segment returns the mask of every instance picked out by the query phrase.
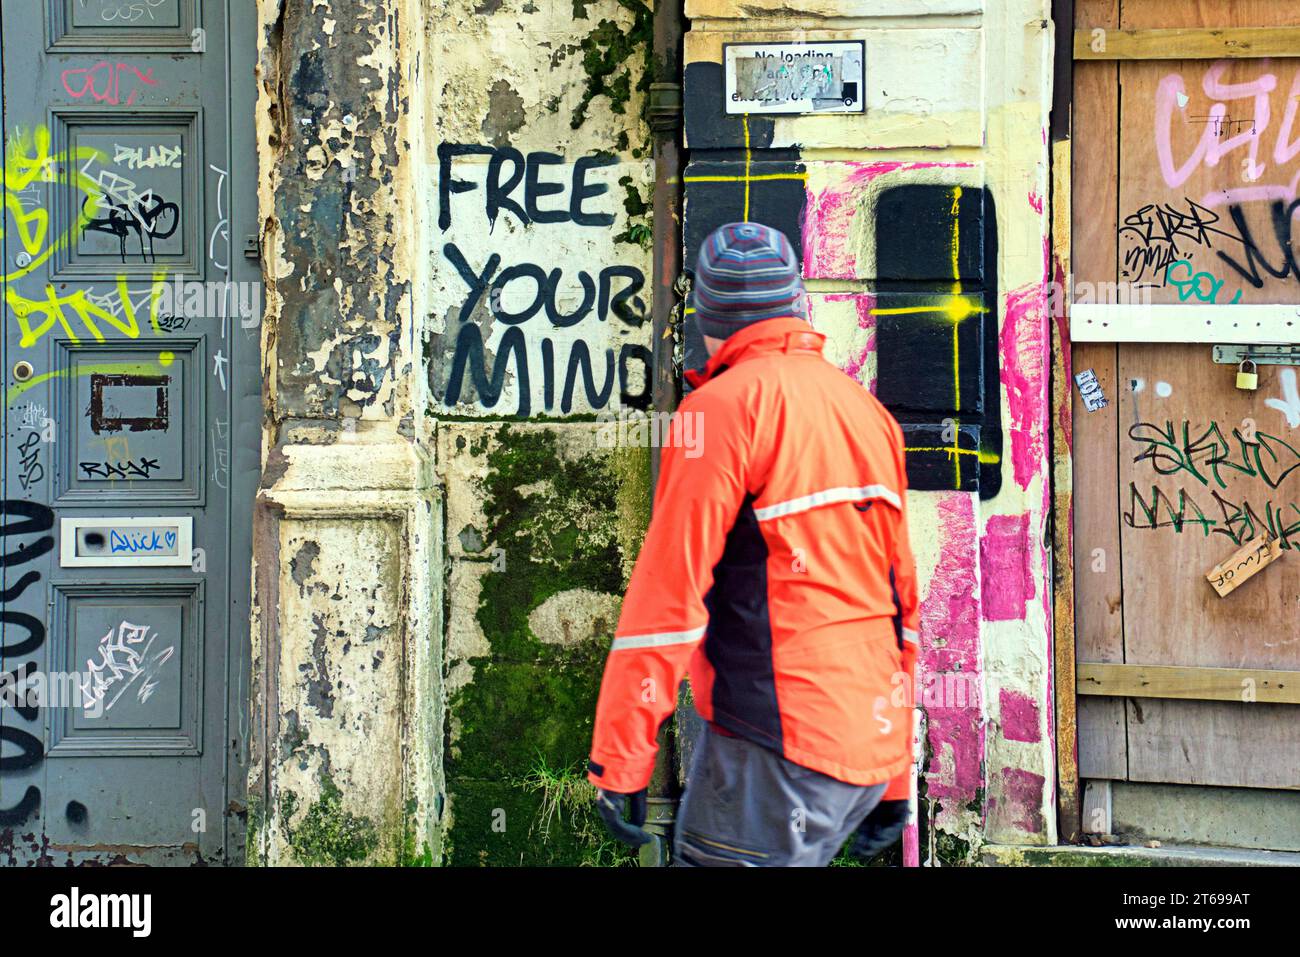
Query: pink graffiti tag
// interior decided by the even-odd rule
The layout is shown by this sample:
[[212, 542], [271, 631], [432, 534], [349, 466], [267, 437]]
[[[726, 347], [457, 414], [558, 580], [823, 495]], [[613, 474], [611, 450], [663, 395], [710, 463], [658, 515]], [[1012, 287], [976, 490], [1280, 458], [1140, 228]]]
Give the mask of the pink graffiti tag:
[[[1264, 73], [1251, 82], [1229, 83], [1220, 80], [1230, 61], [1220, 60], [1206, 70], [1201, 84], [1205, 95], [1213, 101], [1206, 116], [1181, 116], [1183, 124], [1193, 120], [1204, 121], [1205, 128], [1190, 156], [1180, 166], [1174, 156], [1172, 133], [1175, 114], [1184, 112], [1188, 101], [1182, 76], [1174, 72], [1164, 77], [1157, 89], [1155, 107], [1155, 146], [1161, 174], [1169, 187], [1181, 186], [1202, 166], [1215, 167], [1228, 154], [1245, 148], [1246, 154], [1242, 159], [1243, 178], [1253, 185], [1213, 191], [1200, 200], [1203, 206], [1212, 207], [1258, 200], [1293, 200], [1300, 182], [1300, 171], [1288, 183], [1260, 184], [1268, 167], [1259, 162], [1262, 139], [1272, 119], [1270, 100], [1279, 83], [1274, 73]], [[1300, 154], [1300, 137], [1292, 138], [1300, 95], [1300, 70], [1297, 70], [1289, 91], [1272, 156], [1273, 162], [1281, 168]], [[1251, 101], [1249, 122], [1242, 117], [1228, 118], [1228, 104], [1234, 101]]]
[[122, 88], [121, 78], [123, 73], [131, 72], [140, 83], [155, 87], [159, 82], [152, 77], [152, 67], [143, 71], [127, 63], [111, 63], [105, 60], [87, 68], [70, 68], [62, 72], [62, 81], [65, 89], [72, 98], [80, 100], [88, 94], [96, 101], [113, 105], [133, 105], [140, 90], [132, 89], [124, 102], [121, 98]]

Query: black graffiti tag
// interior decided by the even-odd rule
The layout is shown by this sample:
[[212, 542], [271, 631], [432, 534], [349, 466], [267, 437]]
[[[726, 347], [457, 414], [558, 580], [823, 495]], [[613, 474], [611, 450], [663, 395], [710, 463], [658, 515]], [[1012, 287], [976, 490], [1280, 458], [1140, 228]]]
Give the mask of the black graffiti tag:
[[[54, 511], [40, 503], [18, 500], [2, 500], [0, 504], [0, 514], [5, 522], [0, 527], [0, 538], [5, 546], [0, 558], [0, 568], [17, 567], [35, 560], [54, 549], [54, 537], [48, 534], [54, 523]], [[3, 624], [6, 643], [0, 646], [0, 659], [29, 655], [43, 646], [46, 635], [45, 623], [31, 614], [11, 610], [8, 606], [42, 578], [38, 572], [30, 569], [12, 585], [0, 592], [0, 620]], [[5, 741], [18, 747], [19, 753], [0, 758], [0, 776], [10, 772], [31, 769], [43, 761], [44, 751], [42, 739], [22, 729], [0, 725], [0, 747]], [[0, 827], [21, 825], [39, 808], [41, 793], [34, 785], [28, 787], [22, 799], [15, 805], [0, 809]], [[15, 536], [41, 535], [35, 541], [21, 542], [12, 551], [9, 546]], [[27, 636], [17, 641], [7, 641], [14, 627], [24, 630]], [[32, 709], [16, 709], [21, 716], [30, 720], [37, 717]], [[8, 683], [17, 672], [5, 677]], [[18, 516], [18, 521], [10, 521], [10, 516]]]
[[1262, 513], [1256, 505], [1248, 501], [1235, 502], [1225, 497], [1217, 490], [1209, 490], [1213, 506], [1203, 509], [1188, 489], [1180, 488], [1171, 494], [1153, 484], [1147, 496], [1131, 481], [1129, 489], [1129, 508], [1121, 515], [1128, 528], [1150, 530], [1168, 528], [1181, 535], [1187, 526], [1199, 527], [1204, 536], [1222, 535], [1238, 546], [1264, 533], [1280, 540], [1282, 549], [1294, 549], [1298, 547], [1296, 539], [1300, 534], [1300, 506], [1293, 502], [1283, 503], [1265, 502]]
[[[148, 190], [144, 195], [107, 206], [107, 215], [90, 218], [83, 227], [83, 234], [88, 231], [104, 233], [118, 238], [121, 261], [126, 262], [128, 237], [134, 235], [140, 247], [140, 255], [147, 261], [156, 261], [153, 246], [155, 240], [168, 238], [174, 234], [179, 223], [179, 207]], [[83, 203], [83, 208], [92, 199], [88, 197]]]
[[1122, 275], [1133, 283], [1157, 279], [1163, 284], [1165, 271], [1172, 263], [1186, 258], [1190, 248], [1213, 248], [1216, 241], [1229, 240], [1241, 243], [1241, 237], [1220, 227], [1221, 216], [1185, 197], [1186, 209], [1170, 204], [1149, 204], [1126, 216], [1118, 232], [1124, 250]]
[[1229, 206], [1229, 213], [1245, 247], [1245, 264], [1241, 263], [1222, 251], [1218, 252], [1219, 257], [1255, 288], [1263, 287], [1265, 279], [1260, 270], [1279, 280], [1294, 278], [1300, 281], [1300, 266], [1297, 262], [1292, 242], [1293, 238], [1292, 218], [1300, 207], [1300, 199], [1287, 204], [1279, 199], [1270, 205], [1270, 214], [1275, 240], [1280, 253], [1280, 263], [1275, 265], [1267, 259], [1255, 241], [1240, 205]]
[[1129, 438], [1145, 447], [1134, 457], [1133, 462], [1149, 461], [1154, 471], [1159, 475], [1187, 474], [1205, 486], [1216, 485], [1220, 490], [1227, 487], [1226, 476], [1234, 474], [1246, 478], [1259, 478], [1271, 489], [1276, 489], [1300, 464], [1300, 451], [1279, 437], [1259, 432], [1248, 438], [1240, 429], [1232, 429], [1232, 443], [1224, 435], [1218, 423], [1212, 422], [1202, 429], [1184, 420], [1177, 429], [1171, 420], [1161, 426], [1150, 422], [1135, 423], [1129, 430]]
[[36, 431], [30, 431], [19, 446], [21, 464], [19, 474], [20, 482], [24, 491], [30, 490], [31, 486], [40, 481], [44, 478], [44, 469], [40, 461], [41, 440], [40, 433]]
[[[585, 340], [526, 336], [520, 326], [543, 315], [550, 330], [571, 328], [591, 316], [604, 325], [613, 317], [637, 329], [648, 320], [644, 272], [635, 266], [617, 264], [595, 269], [566, 270], [529, 261], [506, 264], [496, 251], [475, 266], [455, 242], [444, 243], [443, 256], [466, 287], [455, 319], [460, 325], [445, 333], [451, 358], [449, 375], [441, 386], [436, 380], [437, 366], [430, 365], [430, 387], [449, 407], [458, 404], [469, 380], [482, 406], [495, 408], [505, 388], [511, 363], [518, 396], [517, 416], [527, 417], [532, 410], [531, 384], [540, 376], [544, 411], [558, 407], [565, 414], [572, 410], [579, 379], [591, 409], [604, 408], [616, 393], [628, 407], [647, 408], [651, 397], [651, 350], [635, 342], [601, 350]], [[595, 210], [592, 201], [610, 191], [607, 183], [588, 179], [592, 171], [617, 164], [613, 154], [591, 154], [568, 164], [560, 154], [538, 151], [526, 154], [509, 147], [444, 143], [439, 146], [439, 226], [444, 232], [452, 227], [454, 197], [475, 192], [491, 233], [502, 213], [526, 227], [566, 223], [581, 227], [611, 227], [614, 214]], [[491, 355], [486, 348], [481, 318], [506, 326]], [[478, 179], [457, 177], [456, 161], [480, 171]], [[556, 356], [556, 345], [568, 345], [568, 356]], [[638, 361], [641, 375], [633, 386]]]
[[137, 461], [132, 459], [115, 463], [106, 461], [98, 462], [80, 462], [79, 466], [85, 474], [85, 478], [121, 479], [134, 478], [150, 478], [153, 471], [161, 467], [156, 459], [142, 457]]

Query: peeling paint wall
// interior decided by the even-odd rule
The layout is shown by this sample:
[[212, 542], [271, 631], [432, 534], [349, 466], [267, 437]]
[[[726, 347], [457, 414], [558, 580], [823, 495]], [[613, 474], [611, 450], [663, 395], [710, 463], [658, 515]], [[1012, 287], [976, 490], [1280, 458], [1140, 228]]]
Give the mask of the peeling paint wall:
[[441, 813], [442, 527], [419, 346], [428, 279], [423, 270], [423, 207], [411, 199], [426, 192], [421, 58], [426, 8], [422, 2], [259, 0], [259, 124], [261, 247], [268, 302], [263, 331], [264, 374], [263, 475], [255, 516], [253, 746], [250, 781], [249, 860], [274, 864], [432, 863], [440, 857]]
[[597, 418], [649, 407], [650, 160], [646, 120], [651, 9], [640, 0], [471, 0], [467, 2], [262, 0], [259, 117], [263, 259], [267, 287], [264, 470], [255, 531], [254, 720], [250, 858], [271, 863], [603, 863], [627, 858], [595, 828], [582, 771], [601, 668], [649, 507], [649, 449], [599, 447]]
[[430, 16], [424, 40], [426, 116], [425, 270], [430, 282], [422, 344], [428, 420], [437, 433], [437, 472], [445, 488], [447, 727], [445, 765], [449, 802], [445, 860], [455, 865], [616, 864], [631, 856], [608, 838], [591, 811], [585, 768], [601, 671], [650, 508], [649, 448], [601, 446], [599, 420], [648, 408], [650, 401], [650, 212], [653, 169], [644, 110], [649, 77], [651, 8], [640, 0], [451, 0]]
[[[650, 511], [650, 449], [602, 443], [602, 421], [649, 407], [651, 158], [643, 108], [651, 75], [650, 8], [639, 0], [365, 0], [338, 10], [327, 0], [259, 0], [262, 249], [268, 293], [263, 482], [256, 517], [251, 857], [258, 861], [311, 863], [616, 864], [629, 860], [592, 818], [583, 770], [602, 662]], [[979, 844], [1054, 842], [1048, 553], [1046, 145], [1051, 31], [1047, 0], [828, 0], [792, 9], [776, 0], [687, 0], [685, 261], [711, 227], [745, 217], [785, 229], [801, 253], [815, 326], [828, 334], [829, 357], [883, 397], [910, 376], [934, 395], [898, 407], [909, 438], [913, 538], [923, 585], [919, 700], [925, 710], [924, 846], [948, 862], [976, 859]], [[829, 117], [741, 117], [722, 110], [722, 43], [845, 38], [866, 40], [866, 114]]]
[[451, 803], [448, 862], [457, 865], [597, 864], [627, 860], [627, 853], [608, 839], [590, 810], [591, 792], [584, 775], [601, 672], [621, 606], [622, 594], [649, 515], [649, 450], [593, 448], [591, 425], [457, 422], [439, 427], [439, 459], [446, 464], [448, 551], [448, 741], [446, 771]]
[[[1050, 583], [1046, 540], [1049, 516], [1047, 241], [1047, 146], [1052, 28], [1046, 0], [896, 0], [845, 0], [792, 6], [774, 0], [687, 0], [685, 103], [690, 166], [685, 170], [687, 263], [709, 229], [741, 215], [790, 232], [801, 252], [813, 324], [828, 335], [827, 355], [881, 398], [902, 421], [908, 451], [912, 535], [920, 572], [922, 641], [917, 697], [925, 716], [921, 854], [952, 863], [975, 860], [983, 842], [1042, 844], [1055, 842]], [[800, 43], [818, 40], [865, 41], [865, 111], [862, 115], [790, 116], [724, 114], [723, 43]], [[703, 352], [688, 340], [688, 365], [699, 365]]]

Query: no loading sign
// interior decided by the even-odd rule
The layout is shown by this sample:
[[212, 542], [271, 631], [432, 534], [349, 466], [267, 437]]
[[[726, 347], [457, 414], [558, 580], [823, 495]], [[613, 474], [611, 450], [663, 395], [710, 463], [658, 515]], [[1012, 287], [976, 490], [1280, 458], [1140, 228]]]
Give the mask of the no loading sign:
[[865, 112], [864, 87], [865, 41], [811, 41], [795, 43], [724, 44], [725, 101], [727, 114], [765, 113], [804, 114]]

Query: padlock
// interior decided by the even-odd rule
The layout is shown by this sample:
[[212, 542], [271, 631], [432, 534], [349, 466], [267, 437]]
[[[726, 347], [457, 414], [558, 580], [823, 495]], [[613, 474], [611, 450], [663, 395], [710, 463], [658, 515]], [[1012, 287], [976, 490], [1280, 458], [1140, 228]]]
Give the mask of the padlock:
[[[1239, 370], [1237, 374], [1236, 383], [1237, 388], [1244, 390], [1256, 390], [1258, 387], [1258, 376], [1256, 364], [1251, 359], [1243, 359], [1239, 365]], [[1245, 366], [1249, 364], [1252, 371], [1249, 372], [1245, 371]]]

